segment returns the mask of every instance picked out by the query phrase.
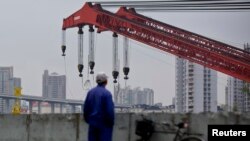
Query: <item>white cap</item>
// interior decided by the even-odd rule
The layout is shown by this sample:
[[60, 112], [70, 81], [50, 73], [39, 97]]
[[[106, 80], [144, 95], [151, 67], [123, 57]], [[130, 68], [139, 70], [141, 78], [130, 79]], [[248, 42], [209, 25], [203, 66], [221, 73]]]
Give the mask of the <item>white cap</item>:
[[97, 72], [96, 79], [97, 84], [98, 83], [102, 83], [106, 81], [107, 81], [108, 77], [104, 72], [99, 72], [98, 74]]

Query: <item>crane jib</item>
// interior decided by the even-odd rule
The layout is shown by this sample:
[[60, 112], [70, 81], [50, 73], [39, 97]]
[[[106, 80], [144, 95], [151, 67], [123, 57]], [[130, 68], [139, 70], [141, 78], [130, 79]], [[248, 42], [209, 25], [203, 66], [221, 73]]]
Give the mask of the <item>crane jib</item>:
[[93, 5], [90, 3], [86, 3], [83, 8], [79, 10], [64, 20], [63, 26], [63, 30], [67, 28], [76, 27], [81, 24], [84, 25], [88, 24], [93, 25], [98, 28], [97, 32], [107, 31], [111, 31], [142, 43], [146, 44], [150, 46], [183, 58], [193, 62], [226, 74], [234, 77], [240, 79], [250, 82], [250, 53], [242, 49], [237, 48], [226, 44], [219, 41], [214, 40], [192, 32], [181, 29], [147, 17], [139, 14], [134, 11], [128, 10], [127, 11], [125, 7], [121, 7], [116, 14], [105, 10], [101, 8], [101, 5]]

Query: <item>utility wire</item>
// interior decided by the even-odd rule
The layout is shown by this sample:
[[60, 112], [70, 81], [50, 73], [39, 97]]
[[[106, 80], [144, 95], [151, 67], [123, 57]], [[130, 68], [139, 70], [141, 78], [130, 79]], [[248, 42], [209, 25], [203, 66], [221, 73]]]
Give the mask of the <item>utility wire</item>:
[[122, 5], [133, 6], [218, 6], [216, 5], [223, 6], [249, 6], [250, 2], [237, 2], [223, 3], [219, 2], [221, 3], [179, 3], [181, 4], [177, 3], [119, 3], [101, 4], [103, 6], [118, 6]]
[[138, 11], [153, 11], [151, 12], [156, 11], [241, 11], [248, 10], [249, 12], [250, 8], [250, 7], [246, 7], [248, 8], [139, 8], [135, 10]]
[[177, 1], [117, 1], [111, 1], [101, 2], [103, 1], [98, 2], [94, 2], [94, 3], [98, 3], [102, 5], [104, 7], [121, 7], [119, 6], [132, 7], [137, 9], [135, 10], [144, 11], [194, 11], [203, 11], [201, 10], [210, 11], [243, 11], [250, 10], [250, 1], [238, 1], [230, 0], [232, 1], [219, 0], [209, 1], [189, 0], [181, 0]]
[[[250, 5], [250, 1], [249, 3], [241, 4], [130, 4], [124, 5], [121, 6], [131, 7], [143, 7], [141, 8], [146, 7], [219, 7], [223, 8], [228, 7], [236, 7], [234, 8], [240, 7], [238, 8], [243, 7], [249, 7]], [[103, 5], [101, 6], [110, 7], [115, 7], [120, 6], [122, 5], [117, 4], [113, 4], [109, 5]]]
[[[140, 0], [138, 1], [91, 1], [94, 3], [108, 4], [115, 3], [180, 3], [187, 2], [185, 3], [196, 2], [220, 2], [224, 1], [225, 2], [239, 2], [240, 0], [166, 0], [168, 1], [164, 0], [152, 1], [153, 0], [149, 1], [151, 0], [146, 1], [144, 0]], [[243, 1], [245, 0], [241, 0], [241, 3]]]
[[219, 4], [223, 4], [227, 5], [229, 4], [233, 5], [233, 4], [237, 5], [242, 4], [247, 4], [250, 2], [248, 1], [112, 1], [114, 2], [111, 1], [107, 2], [92, 2], [94, 3], [108, 6], [111, 5], [143, 5], [141, 4], [148, 5], [158, 5], [167, 4], [184, 5], [200, 5], [204, 4], [203, 5], [207, 4], [210, 5]]

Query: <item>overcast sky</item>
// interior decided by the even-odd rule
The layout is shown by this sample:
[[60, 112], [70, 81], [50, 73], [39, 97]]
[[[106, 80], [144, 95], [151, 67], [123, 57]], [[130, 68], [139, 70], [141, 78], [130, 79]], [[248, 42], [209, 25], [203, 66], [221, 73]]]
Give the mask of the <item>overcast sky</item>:
[[[77, 62], [77, 28], [67, 30], [66, 68], [61, 52], [61, 33], [62, 19], [67, 17], [82, 7], [85, 2], [84, 0], [35, 0], [24, 0], [20, 1], [14, 0], [1, 0], [0, 7], [0, 66], [14, 66], [14, 76], [22, 79], [23, 94], [41, 96], [42, 94], [42, 75], [44, 70], [48, 69], [50, 73], [55, 72], [63, 75], [67, 74], [67, 98], [74, 99], [84, 99], [86, 92], [82, 87], [82, 80], [78, 77]], [[150, 17], [173, 25], [229, 44], [243, 49], [243, 44], [250, 41], [250, 12], [226, 12], [193, 12], [189, 13], [179, 12], [144, 12], [143, 14]], [[155, 102], [161, 102], [165, 105], [170, 104], [175, 93], [175, 56], [162, 52], [140, 43], [131, 40], [131, 55], [130, 59], [131, 69], [127, 84], [133, 87], [150, 88], [154, 90], [155, 94]], [[109, 75], [109, 83], [108, 87], [112, 92], [113, 87], [112, 80], [112, 35], [109, 31], [97, 35], [96, 60], [95, 72], [104, 71]], [[224, 97], [227, 76], [218, 72], [218, 100], [219, 104], [225, 102]], [[87, 51], [88, 29], [84, 27], [85, 37], [85, 51]], [[84, 77], [83, 82], [87, 80], [87, 60], [85, 59]], [[121, 87], [125, 85], [123, 78], [123, 74], [121, 71], [121, 76], [119, 80]], [[122, 45], [122, 38], [119, 38], [119, 44]], [[120, 52], [120, 58], [122, 58], [122, 49]], [[84, 52], [86, 57], [88, 53]]]

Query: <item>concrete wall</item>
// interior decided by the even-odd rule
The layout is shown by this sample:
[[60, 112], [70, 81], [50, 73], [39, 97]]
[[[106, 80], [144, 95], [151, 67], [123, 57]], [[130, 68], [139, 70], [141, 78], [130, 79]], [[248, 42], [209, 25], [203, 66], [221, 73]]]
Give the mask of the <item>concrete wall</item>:
[[[88, 126], [84, 121], [82, 115], [78, 114], [47, 114], [39, 115], [33, 114], [35, 115], [0, 115], [0, 140], [3, 141], [87, 141], [87, 136]], [[174, 124], [186, 119], [188, 120], [191, 126], [186, 130], [191, 133], [200, 134], [205, 139], [207, 139], [207, 124], [250, 124], [250, 114], [246, 114], [242, 115], [233, 113], [220, 113], [216, 114], [212, 113], [200, 114], [175, 114], [159, 113], [141, 114], [125, 113], [116, 114], [116, 118], [113, 136], [113, 141], [135, 141], [140, 138], [135, 134], [136, 120], [140, 120], [144, 118], [150, 119], [156, 122], [155, 129], [157, 132], [152, 135], [151, 141], [165, 141], [173, 138], [173, 134], [170, 133], [176, 130]], [[166, 122], [170, 124], [169, 128], [159, 123], [167, 123]]]

